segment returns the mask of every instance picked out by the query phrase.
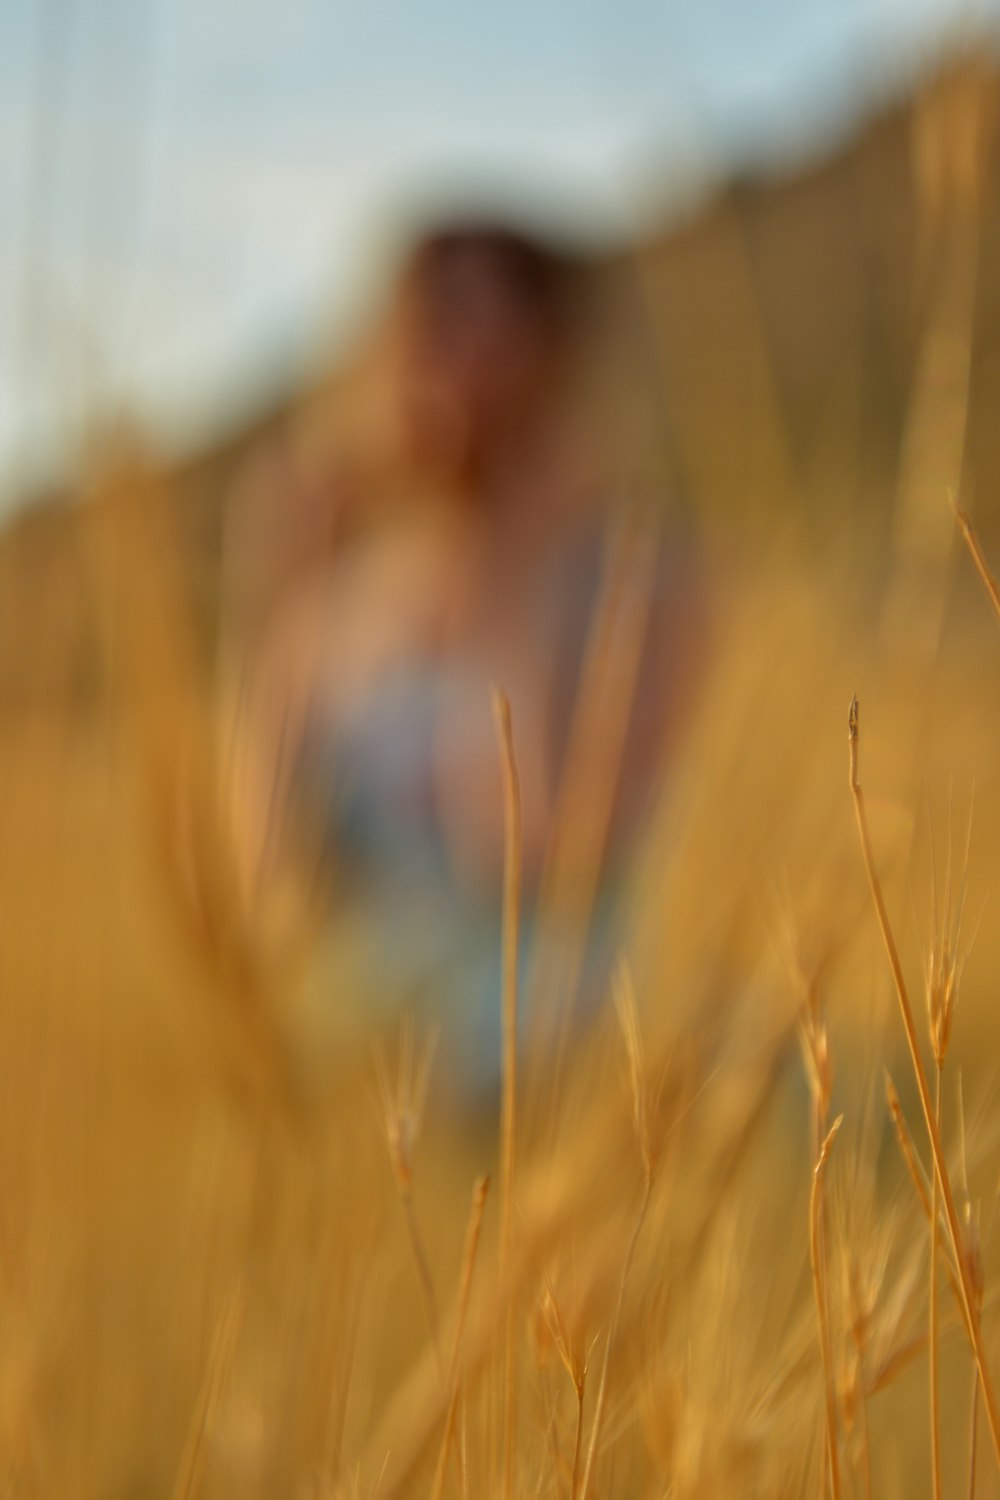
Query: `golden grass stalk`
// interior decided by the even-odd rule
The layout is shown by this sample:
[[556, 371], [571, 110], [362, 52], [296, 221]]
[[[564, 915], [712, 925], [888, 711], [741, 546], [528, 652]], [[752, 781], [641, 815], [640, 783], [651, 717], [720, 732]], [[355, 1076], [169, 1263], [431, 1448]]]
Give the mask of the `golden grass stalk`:
[[901, 1154], [925, 1215], [929, 1221], [930, 1211], [930, 1199], [922, 1168], [917, 1158], [902, 1109], [897, 1090], [890, 1074], [886, 1071], [885, 1078], [887, 1105], [893, 1122], [897, 1140]]
[[824, 1376], [827, 1441], [832, 1500], [841, 1500], [838, 1447], [837, 1403], [826, 1285], [826, 1272], [822, 1230], [823, 1222], [823, 1183], [826, 1163], [834, 1140], [843, 1121], [842, 1114], [836, 1118], [822, 1142], [814, 1168], [810, 1200], [810, 1254], [814, 1293], [816, 1302]]
[[[972, 824], [972, 809], [970, 805], [961, 883], [956, 912], [952, 913], [951, 820], [949, 816], [948, 842], [943, 909], [939, 920], [936, 877], [933, 867], [933, 832], [932, 828], [932, 929], [926, 976], [926, 996], [930, 1039], [935, 1068], [935, 1122], [939, 1136], [942, 1129], [942, 1099], [944, 1066], [956, 1008], [963, 964], [960, 948], [960, 938], [966, 898], [968, 866]], [[937, 1271], [939, 1230], [938, 1181], [935, 1173], [931, 1182], [930, 1228], [929, 1351], [932, 1472], [934, 1500], [941, 1498], [940, 1420], [938, 1338], [938, 1283]]]
[[861, 1417], [861, 1428], [862, 1469], [865, 1500], [871, 1500], [873, 1489], [871, 1457], [871, 1434], [869, 1408], [869, 1395], [867, 1387], [866, 1357], [868, 1338], [869, 1315], [859, 1284], [857, 1262], [852, 1260], [848, 1278], [848, 1292], [850, 1301], [851, 1323], [850, 1331], [856, 1357], [856, 1372], [854, 1380], [856, 1398]]
[[[961, 1072], [959, 1074], [959, 1121], [961, 1133], [961, 1155], [964, 1202], [963, 1209], [966, 1233], [964, 1247], [975, 1299], [974, 1313], [977, 1322], [981, 1319], [985, 1286], [985, 1280], [978, 1212], [974, 1213], [969, 1190], [966, 1141], [964, 1097]], [[979, 1373], [973, 1361], [969, 1443], [969, 1497], [973, 1500], [975, 1495], [978, 1434]]]
[[[890, 1075], [886, 1072], [886, 1089], [888, 1106], [894, 1125], [897, 1141], [911, 1180], [929, 1225], [931, 1216], [931, 1199], [922, 1169], [916, 1155], [902, 1111], [902, 1107], [894, 1084]], [[959, 1312], [968, 1331], [965, 1308], [957, 1275], [950, 1256], [944, 1256], [945, 1269], [955, 1297]]]
[[[930, 1431], [933, 1492], [934, 1500], [941, 1500], [940, 1410], [938, 1344], [938, 1278], [937, 1274], [939, 1223], [939, 1185], [936, 1171], [931, 1181], [930, 1226], [930, 1256], [929, 1277], [928, 1348], [930, 1387]], [[935, 1057], [935, 1094], [934, 1105], [936, 1130], [940, 1133], [942, 1122], [941, 1104], [943, 1069], [943, 1058]]]
[[[527, 1285], [535, 1286], [541, 1269], [565, 1237], [589, 1196], [589, 1182], [584, 1179], [567, 1187], [560, 1186], [543, 1200], [536, 1200], [533, 1211], [525, 1216], [524, 1231], [513, 1246], [506, 1285], [498, 1283], [481, 1317], [470, 1322], [462, 1352], [462, 1365], [467, 1387], [482, 1377], [497, 1346], [510, 1301], [523, 1295]], [[391, 1448], [391, 1463], [379, 1499], [413, 1494], [414, 1475], [432, 1441], [436, 1442], [446, 1405], [446, 1392], [429, 1390], [421, 1359], [399, 1387], [367, 1445], [362, 1471], [370, 1473], [373, 1463], [381, 1463], [386, 1450]], [[493, 1424], [487, 1421], [488, 1441], [492, 1440]]]
[[401, 1030], [397, 1079], [395, 1088], [390, 1084], [384, 1058], [376, 1048], [375, 1063], [383, 1129], [415, 1267], [422, 1302], [439, 1376], [443, 1384], [445, 1373], [440, 1342], [439, 1321], [431, 1271], [416, 1216], [412, 1194], [416, 1144], [421, 1125], [430, 1070], [436, 1039], [431, 1033], [418, 1056], [415, 1052], [412, 1023], [405, 1018]]
[[431, 1500], [440, 1500], [443, 1491], [461, 1384], [459, 1377], [459, 1363], [469, 1298], [489, 1182], [488, 1176], [479, 1176], [474, 1184], [466, 1234], [459, 1288], [455, 1328], [449, 1365], [449, 1398], [441, 1447]]
[[571, 1482], [571, 1500], [577, 1500], [579, 1493], [586, 1385], [590, 1356], [596, 1340], [586, 1349], [571, 1334], [551, 1282], [546, 1278], [545, 1292], [540, 1304], [540, 1311], [549, 1337], [574, 1389], [577, 1411]]
[[580, 1500], [586, 1500], [604, 1417], [610, 1359], [614, 1347], [624, 1299], [625, 1288], [631, 1271], [637, 1244], [648, 1212], [653, 1180], [647, 1176], [644, 1183], [643, 1193], [636, 1218], [633, 1224], [618, 1284], [614, 1309], [605, 1346], [601, 1372], [583, 1476], [579, 1489]]
[[[952, 496], [952, 507], [962, 536], [998, 621], [1000, 621], [1000, 586], [990, 568], [967, 510], [957, 505]], [[982, 1380], [982, 1373], [977, 1360], [973, 1376], [972, 1405], [970, 1423], [969, 1495], [974, 1497], [977, 1451], [978, 1398]], [[978, 1245], [973, 1245], [971, 1253], [973, 1263], [972, 1272], [978, 1266], [981, 1273], [981, 1262], [978, 1258]], [[972, 1278], [973, 1287], [981, 1302], [982, 1292], [981, 1282], [973, 1273]], [[972, 1226], [971, 1215], [966, 1212], [970, 1230]], [[991, 1434], [996, 1442], [991, 1420]], [[987, 1416], [991, 1415], [987, 1404]], [[978, 1330], [978, 1315], [976, 1321]]]
[[972, 560], [989, 598], [995, 614], [1000, 622], [1000, 587], [987, 562], [970, 516], [964, 508], [957, 505], [953, 499], [952, 504], [956, 520]]
[[584, 1421], [585, 1371], [583, 1379], [576, 1390], [577, 1404], [577, 1412], [571, 1482], [571, 1500], [577, 1500], [579, 1492], [580, 1470]]
[[979, 1378], [977, 1368], [973, 1364], [969, 1449], [969, 1481], [968, 1490], [969, 1500], [974, 1500], [976, 1487], [976, 1474], [978, 1435], [978, 1410]]
[[[554, 1064], [546, 1056], [546, 1067], [553, 1070], [554, 1085], [545, 1091], [547, 1105], [558, 1098], [576, 992], [611, 827], [644, 646], [648, 635], [654, 581], [656, 537], [637, 514], [632, 514], [608, 535], [599, 596], [590, 625], [538, 897], [540, 942], [533, 956], [526, 995], [532, 1025], [543, 1025], [557, 1041]], [[558, 942], [553, 946], [544, 934], [558, 932]]]
[[828, 1457], [832, 1491], [836, 1500], [840, 1492], [836, 1384], [832, 1363], [827, 1265], [827, 1233], [825, 1196], [823, 1192], [823, 1170], [828, 1152], [842, 1120], [838, 1118], [831, 1129], [827, 1129], [833, 1077], [826, 1017], [817, 981], [807, 979], [796, 956], [791, 965], [804, 994], [798, 1020], [799, 1038], [813, 1105], [811, 1120], [811, 1141], [814, 1171], [810, 1202], [810, 1257], [819, 1328], [824, 1379]]
[[534, 1486], [531, 1492], [535, 1500], [539, 1500], [543, 1492], [547, 1463], [552, 1467], [556, 1496], [561, 1493], [559, 1479], [562, 1460], [556, 1434], [556, 1427], [559, 1403], [558, 1391], [549, 1392], [548, 1382], [543, 1382], [546, 1404], [546, 1413], [543, 1429], [544, 1436], [540, 1448], [538, 1467]]
[[[965, 1208], [965, 1215], [967, 1236], [966, 1251], [975, 1301], [974, 1315], [978, 1326], [981, 1317], [984, 1289], [984, 1274], [978, 1223], [972, 1212], [971, 1205], [967, 1198]], [[973, 1500], [976, 1482], [979, 1392], [981, 1383], [978, 1367], [974, 1363], [970, 1418], [969, 1457], [969, 1497]]]
[[975, 1355], [995, 1456], [1000, 1467], [1000, 1415], [980, 1325], [974, 1313], [975, 1301], [970, 1268], [963, 1253], [961, 1229], [926, 1073], [920, 1051], [913, 1014], [872, 851], [863, 792], [858, 778], [859, 708], [856, 696], [851, 702], [849, 712], [849, 781], [865, 867], [880, 929], [896, 991], [902, 1020], [929, 1138], [935, 1172], [939, 1185], [956, 1267], [965, 1321]]
[[207, 1438], [222, 1402], [245, 1311], [246, 1291], [241, 1281], [237, 1280], [226, 1298], [214, 1335], [172, 1494], [172, 1500], [193, 1500], [200, 1490], [205, 1469]]
[[[504, 816], [504, 855], [502, 989], [502, 1056], [500, 1258], [501, 1277], [505, 1277], [509, 1267], [516, 1136], [518, 1002], [518, 969], [522, 850], [522, 822], [520, 784], [513, 739], [509, 701], [500, 689], [493, 689], [493, 709], [502, 769]], [[504, 1335], [503, 1420], [503, 1493], [507, 1500], [512, 1496], [515, 1435], [515, 1396], [514, 1317], [513, 1297], [508, 1299]]]
[[625, 1290], [640, 1235], [647, 1215], [651, 1197], [656, 1163], [649, 1136], [649, 1105], [634, 992], [628, 967], [624, 962], [619, 966], [614, 989], [615, 1004], [624, 1041], [629, 1072], [632, 1118], [643, 1169], [643, 1192], [637, 1215], [632, 1228], [618, 1284], [613, 1314], [606, 1341], [583, 1477], [579, 1490], [580, 1500], [586, 1500], [604, 1416], [610, 1361], [621, 1316]]

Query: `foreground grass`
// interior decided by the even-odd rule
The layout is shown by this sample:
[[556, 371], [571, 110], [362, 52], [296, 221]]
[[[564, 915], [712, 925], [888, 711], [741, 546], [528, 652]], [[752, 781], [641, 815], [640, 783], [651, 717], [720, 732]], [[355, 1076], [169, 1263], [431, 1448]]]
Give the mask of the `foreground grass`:
[[[971, 571], [958, 577], [932, 665], [879, 638], [878, 600], [853, 591], [848, 575], [763, 558], [743, 577], [718, 570], [719, 642], [698, 715], [668, 772], [660, 811], [635, 859], [620, 964], [557, 1068], [553, 1053], [504, 1054], [502, 1107], [457, 1092], [420, 1028], [371, 1022], [362, 969], [318, 939], [307, 915], [248, 908], [227, 875], [224, 819], [214, 817], [209, 737], [179, 641], [122, 607], [131, 638], [106, 704], [88, 717], [49, 705], [7, 717], [0, 805], [0, 1202], [0, 1440], [14, 1492], [44, 1495], [634, 1495], [930, 1495], [1000, 1491], [992, 1428], [997, 1342], [993, 1221], [997, 1138], [990, 987], [1000, 956], [991, 919], [1000, 647]], [[865, 703], [863, 859], [845, 768], [844, 709], [856, 688]], [[509, 943], [507, 1005], [545, 1006], [545, 994], [516, 993]], [[908, 996], [926, 973], [931, 1029]], [[157, 691], [145, 694], [129, 660], [152, 666]], [[977, 799], [967, 855], [961, 849], [973, 780]], [[506, 894], [509, 925], [520, 901], [512, 878]], [[894, 1009], [907, 996], [907, 1037]]]

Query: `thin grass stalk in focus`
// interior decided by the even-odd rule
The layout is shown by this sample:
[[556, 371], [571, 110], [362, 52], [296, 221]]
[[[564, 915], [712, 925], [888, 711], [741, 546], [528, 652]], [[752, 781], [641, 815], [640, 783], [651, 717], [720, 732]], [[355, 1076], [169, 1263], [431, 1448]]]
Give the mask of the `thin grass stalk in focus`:
[[974, 1350], [995, 1456], [1000, 1467], [1000, 1415], [980, 1325], [974, 1314], [975, 1302], [968, 1264], [963, 1253], [961, 1230], [927, 1078], [921, 1055], [912, 1010], [871, 847], [863, 792], [858, 778], [859, 706], [855, 696], [849, 707], [849, 780], [865, 867], [880, 929], [889, 962], [931, 1147], [935, 1173], [938, 1179], [956, 1266], [966, 1324]]
[[953, 503], [953, 508], [956, 520], [974, 565], [985, 588], [996, 616], [1000, 621], [1000, 587], [987, 562], [970, 516], [967, 510]]
[[[939, 1187], [937, 1173], [933, 1172], [931, 1182], [930, 1229], [929, 1315], [930, 1427], [933, 1493], [934, 1500], [941, 1500], [940, 1409], [938, 1335], [938, 1288], [937, 1265], [938, 1255]], [[943, 1068], [938, 1062], [935, 1068], [935, 1093], [934, 1106], [936, 1128], [940, 1134], [942, 1122], [941, 1105]]]
[[[959, 942], [966, 895], [969, 849], [971, 840], [972, 810], [970, 806], [963, 872], [957, 910], [953, 921], [952, 906], [952, 829], [950, 809], [943, 909], [939, 920], [933, 834], [931, 825], [932, 877], [931, 895], [932, 905], [930, 950], [926, 976], [926, 995], [930, 1043], [935, 1066], [935, 1122], [938, 1135], [942, 1133], [942, 1100], [944, 1067], [956, 1006], [962, 966], [959, 950]], [[936, 1172], [931, 1180], [929, 1322], [930, 1427], [934, 1500], [941, 1500], [942, 1490], [941, 1478], [938, 1301], [939, 1193]]]
[[[974, 1213], [970, 1196], [966, 1150], [965, 1113], [962, 1077], [959, 1072], [959, 1120], [961, 1132], [961, 1153], [967, 1262], [975, 1299], [974, 1312], [977, 1322], [981, 1319], [985, 1287], [985, 1272], [983, 1262], [978, 1213]], [[972, 1500], [975, 1495], [978, 1440], [978, 1409], [980, 1378], [977, 1366], [973, 1360], [969, 1436], [968, 1494]]]

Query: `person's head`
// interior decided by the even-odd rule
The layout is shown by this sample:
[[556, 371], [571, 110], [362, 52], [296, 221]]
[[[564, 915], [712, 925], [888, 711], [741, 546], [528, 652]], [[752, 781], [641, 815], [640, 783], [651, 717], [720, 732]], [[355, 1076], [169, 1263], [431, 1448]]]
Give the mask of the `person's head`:
[[475, 475], [512, 441], [538, 407], [563, 367], [570, 333], [570, 272], [567, 263], [553, 253], [508, 228], [473, 223], [442, 230], [423, 240], [413, 256], [403, 283], [400, 337], [399, 395], [406, 442], [418, 459], [454, 476]]

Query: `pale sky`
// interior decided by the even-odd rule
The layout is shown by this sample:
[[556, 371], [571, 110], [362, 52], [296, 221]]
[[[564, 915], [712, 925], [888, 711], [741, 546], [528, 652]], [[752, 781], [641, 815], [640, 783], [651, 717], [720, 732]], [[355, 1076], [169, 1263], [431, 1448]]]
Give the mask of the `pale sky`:
[[126, 397], [158, 433], [177, 440], [268, 385], [354, 316], [391, 228], [432, 190], [453, 203], [470, 187], [482, 203], [510, 202], [549, 226], [592, 240], [627, 232], [733, 162], [776, 163], [807, 156], [905, 82], [919, 62], [964, 25], [1000, 36], [1000, 0], [523, 0], [484, 5], [468, 0], [13, 0], [0, 0], [0, 505], [16, 474], [63, 456], [84, 411]]

